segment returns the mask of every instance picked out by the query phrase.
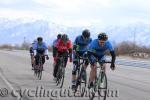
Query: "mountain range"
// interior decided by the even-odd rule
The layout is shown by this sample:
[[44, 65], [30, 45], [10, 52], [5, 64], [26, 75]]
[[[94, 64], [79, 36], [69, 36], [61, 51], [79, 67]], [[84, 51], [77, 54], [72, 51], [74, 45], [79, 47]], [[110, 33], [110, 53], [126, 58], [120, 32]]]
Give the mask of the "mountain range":
[[114, 43], [119, 43], [123, 41], [131, 41], [135, 42], [140, 45], [143, 45], [150, 46], [150, 24], [146, 24], [141, 22], [134, 23], [126, 25], [118, 25], [114, 26], [114, 25], [105, 26], [105, 27], [100, 24], [96, 25], [93, 25], [85, 27], [81, 26], [77, 27], [74, 27], [57, 24], [56, 23], [44, 20], [37, 20], [29, 19], [31, 20], [25, 19], [13, 19], [0, 18], [0, 44], [21, 44], [25, 41], [28, 42], [32, 42], [38, 36], [42, 36], [47, 43], [47, 44], [51, 45], [53, 41], [56, 37], [58, 33], [64, 33], [68, 34], [69, 38], [73, 41], [74, 41], [75, 37], [81, 34], [83, 29], [87, 28], [90, 29], [91, 33], [91, 36], [93, 39], [96, 38], [98, 33], [101, 32], [106, 32], [108, 35], [110, 40], [116, 42]]

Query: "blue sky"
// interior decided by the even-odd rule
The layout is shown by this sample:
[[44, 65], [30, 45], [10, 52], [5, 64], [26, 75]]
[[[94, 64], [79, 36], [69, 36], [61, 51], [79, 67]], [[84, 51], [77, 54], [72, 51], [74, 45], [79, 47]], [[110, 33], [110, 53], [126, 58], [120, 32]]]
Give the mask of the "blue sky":
[[12, 19], [21, 18], [38, 19], [42, 19], [69, 26], [79, 26], [100, 25], [122, 25], [131, 23], [138, 22], [150, 23], [150, 0], [0, 0], [0, 17], [4, 18], [8, 18]]

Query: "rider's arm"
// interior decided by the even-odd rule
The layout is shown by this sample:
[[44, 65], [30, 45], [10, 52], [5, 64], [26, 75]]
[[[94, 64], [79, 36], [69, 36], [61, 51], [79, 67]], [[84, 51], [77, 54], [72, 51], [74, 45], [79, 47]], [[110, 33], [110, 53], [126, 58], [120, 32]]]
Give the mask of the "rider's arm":
[[55, 47], [57, 41], [55, 39], [53, 42], [52, 49], [53, 53], [53, 57], [54, 57]]
[[45, 50], [45, 55], [48, 55], [48, 49]]
[[69, 51], [69, 54], [72, 55], [72, 42], [69, 40], [67, 47]]
[[88, 50], [87, 54], [88, 58], [92, 64], [95, 62], [96, 58], [95, 59], [96, 51], [96, 46], [94, 41], [93, 41], [89, 44], [88, 49]]
[[107, 45], [109, 50], [112, 57], [112, 61], [111, 61], [113, 65], [115, 63], [116, 55], [114, 49], [112, 45], [108, 40], [107, 43], [108, 41]]
[[44, 48], [45, 50], [44, 55], [48, 55], [48, 45], [47, 47], [46, 43], [43, 43]]
[[37, 52], [36, 53], [37, 49], [37, 45], [39, 44], [35, 43], [33, 46], [33, 51], [35, 56]]
[[110, 53], [112, 57], [112, 61], [111, 61], [114, 65], [116, 58], [116, 56], [115, 51], [110, 51]]
[[54, 50], [53, 53], [53, 57], [56, 57], [58, 52], [61, 47], [61, 40], [59, 39], [56, 43], [53, 49]]
[[75, 50], [76, 51], [78, 43], [78, 38], [80, 37], [76, 37], [76, 38], [73, 44], [73, 50]]
[[72, 43], [69, 39], [67, 46], [68, 50], [69, 50], [69, 54], [70, 62], [72, 62]]
[[57, 53], [57, 49], [54, 45], [53, 50], [53, 57], [56, 57]]
[[69, 51], [69, 57], [72, 58], [72, 48], [70, 48]]

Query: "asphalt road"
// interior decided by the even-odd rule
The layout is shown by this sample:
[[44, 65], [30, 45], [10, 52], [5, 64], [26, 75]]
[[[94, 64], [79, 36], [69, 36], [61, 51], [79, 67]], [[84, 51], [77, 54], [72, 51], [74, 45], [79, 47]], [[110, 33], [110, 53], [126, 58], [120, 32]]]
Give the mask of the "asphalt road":
[[[71, 76], [72, 64], [68, 63], [66, 70], [65, 81], [64, 86], [62, 91], [58, 88], [53, 80], [52, 72], [53, 70], [53, 62], [51, 54], [50, 56], [50, 60], [46, 61], [44, 68], [42, 79], [43, 80], [37, 80], [33, 75], [33, 71], [31, 70], [30, 57], [29, 53], [26, 51], [4, 51], [0, 50], [0, 100], [18, 100], [16, 99], [25, 100], [72, 100], [70, 99], [77, 100], [89, 100], [89, 98], [88, 97], [80, 98], [82, 97], [73, 96], [71, 90], [70, 91], [71, 81]], [[134, 66], [133, 61], [128, 60], [124, 65], [116, 65], [117, 67], [115, 71], [111, 71], [108, 64], [107, 70], [108, 86], [109, 91], [113, 91], [114, 94], [108, 94], [107, 100], [150, 100], [150, 69], [146, 67], [143, 68], [139, 67], [132, 67]], [[60, 97], [60, 92], [67, 90], [68, 92]], [[129, 66], [129, 62], [131, 63], [132, 61], [133, 66]], [[88, 74], [90, 70], [90, 65], [87, 70]], [[125, 64], [128, 64], [128, 65], [125, 66]], [[67, 93], [70, 93], [69, 96]], [[66, 96], [67, 97], [62, 97], [62, 96]], [[148, 61], [145, 63], [149, 63]], [[150, 65], [145, 65], [148, 66]], [[97, 99], [96, 97], [95, 100]]]

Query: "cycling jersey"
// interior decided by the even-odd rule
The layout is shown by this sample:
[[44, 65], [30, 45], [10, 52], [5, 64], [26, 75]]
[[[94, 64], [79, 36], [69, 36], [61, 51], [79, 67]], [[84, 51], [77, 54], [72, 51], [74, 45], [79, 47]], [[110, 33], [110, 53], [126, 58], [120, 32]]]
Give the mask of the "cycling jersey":
[[60, 38], [56, 44], [56, 47], [58, 52], [64, 52], [70, 49], [72, 49], [72, 44], [70, 40], [68, 40], [66, 44], [65, 44]]
[[83, 54], [83, 53], [87, 51], [87, 48], [90, 43], [91, 43], [92, 39], [90, 37], [88, 40], [84, 40], [82, 36], [82, 35], [78, 36], [77, 36], [74, 42], [74, 45], [76, 45], [76, 51], [78, 51], [78, 52]]
[[93, 53], [99, 57], [103, 57], [105, 54], [106, 49], [107, 50], [112, 51], [114, 51], [114, 49], [111, 44], [108, 40], [105, 42], [103, 46], [99, 45], [99, 41], [100, 40], [96, 39], [94, 40], [93, 40], [90, 44], [88, 48], [88, 51]]
[[42, 42], [40, 45], [38, 42], [34, 44], [33, 49], [36, 55], [38, 53], [37, 50], [41, 49], [45, 49], [44, 50], [45, 55], [48, 55], [48, 48], [45, 42]]

